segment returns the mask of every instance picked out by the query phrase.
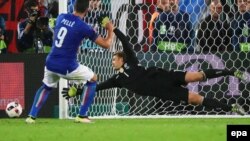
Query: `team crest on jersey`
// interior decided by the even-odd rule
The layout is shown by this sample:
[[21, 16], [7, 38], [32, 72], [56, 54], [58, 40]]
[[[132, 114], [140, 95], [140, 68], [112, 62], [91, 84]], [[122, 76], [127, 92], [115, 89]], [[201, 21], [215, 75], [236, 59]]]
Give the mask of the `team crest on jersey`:
[[122, 66], [119, 70], [120, 73], [124, 73], [124, 68]]
[[124, 67], [125, 69], [129, 69], [130, 68], [128, 64], [126, 63], [125, 62]]

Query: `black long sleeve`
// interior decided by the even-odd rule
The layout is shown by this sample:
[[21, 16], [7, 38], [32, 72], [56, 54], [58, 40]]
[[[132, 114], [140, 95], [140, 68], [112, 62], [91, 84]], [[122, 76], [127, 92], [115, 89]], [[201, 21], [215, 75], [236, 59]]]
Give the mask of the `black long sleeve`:
[[105, 81], [98, 84], [96, 88], [96, 91], [103, 90], [111, 88], [118, 87], [117, 83], [115, 83], [115, 76], [117, 75], [114, 75], [114, 76], [110, 78]]
[[[139, 62], [134, 51], [133, 50], [132, 46], [131, 46], [126, 37], [119, 29], [114, 29], [114, 32], [118, 38], [121, 42], [123, 47], [123, 51], [126, 55], [127, 58], [123, 67], [124, 71], [125, 72], [117, 72], [119, 73], [113, 75], [112, 77], [105, 81], [98, 84], [96, 90], [97, 91], [112, 88], [116, 87], [117, 88], [125, 88], [131, 91], [143, 94], [149, 92], [149, 86], [145, 85], [145, 82], [148, 80], [147, 77], [144, 77], [147, 72], [145, 68], [139, 65]], [[147, 86], [146, 87], [146, 88], [143, 87]]]
[[121, 42], [123, 47], [123, 50], [126, 55], [127, 58], [126, 63], [137, 65], [139, 62], [133, 49], [131, 44], [129, 42], [127, 38], [119, 29], [115, 28], [114, 31], [114, 32], [117, 37]]

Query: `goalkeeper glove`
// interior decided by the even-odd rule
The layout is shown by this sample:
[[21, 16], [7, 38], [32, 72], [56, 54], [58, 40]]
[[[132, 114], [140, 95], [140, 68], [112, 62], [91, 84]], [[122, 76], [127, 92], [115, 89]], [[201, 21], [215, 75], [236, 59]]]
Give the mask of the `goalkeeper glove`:
[[62, 94], [64, 98], [68, 100], [69, 98], [79, 95], [81, 95], [83, 91], [83, 89], [78, 89], [73, 86], [69, 88], [63, 88]]
[[97, 19], [98, 22], [100, 26], [105, 27], [106, 27], [106, 24], [110, 22], [108, 21], [110, 21], [108, 16], [106, 15], [100, 15]]

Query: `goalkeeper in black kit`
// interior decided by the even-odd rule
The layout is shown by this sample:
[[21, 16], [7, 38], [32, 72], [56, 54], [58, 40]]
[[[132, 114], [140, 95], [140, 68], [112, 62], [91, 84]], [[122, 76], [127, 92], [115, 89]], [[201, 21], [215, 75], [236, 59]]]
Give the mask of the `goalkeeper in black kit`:
[[[122, 43], [123, 51], [119, 51], [113, 54], [112, 63], [113, 68], [118, 72], [107, 80], [98, 84], [96, 88], [96, 91], [117, 87], [118, 88], [125, 88], [139, 95], [144, 96], [150, 96], [159, 98], [163, 100], [170, 100], [176, 102], [182, 102], [188, 104], [198, 105], [202, 105], [209, 108], [217, 110], [222, 110], [228, 112], [234, 112], [243, 116], [245, 113], [244, 109], [239, 105], [235, 103], [231, 105], [225, 104], [215, 99], [209, 98], [202, 96], [195, 92], [189, 91], [185, 86], [191, 82], [202, 81], [210, 78], [214, 78], [222, 76], [234, 76], [244, 81], [248, 81], [249, 79], [245, 73], [237, 70], [237, 71], [210, 69], [203, 71], [194, 72], [190, 72], [174, 71], [175, 70], [168, 71], [161, 68], [156, 67], [152, 67], [146, 68], [140, 65], [132, 46], [128, 41], [126, 37], [119, 29], [115, 28], [114, 31], [115, 34]], [[67, 99], [76, 95], [82, 94], [83, 89], [77, 89], [74, 87], [69, 88], [64, 88], [63, 93], [64, 97]], [[70, 89], [74, 89], [74, 93], [70, 93]]]

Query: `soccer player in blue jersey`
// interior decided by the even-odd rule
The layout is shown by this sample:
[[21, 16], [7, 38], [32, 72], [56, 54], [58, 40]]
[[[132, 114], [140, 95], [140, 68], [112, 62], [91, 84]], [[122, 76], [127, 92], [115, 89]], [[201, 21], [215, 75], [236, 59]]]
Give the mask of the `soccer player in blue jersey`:
[[43, 84], [37, 91], [34, 99], [33, 104], [27, 119], [26, 118], [26, 123], [35, 123], [38, 113], [45, 102], [50, 93], [53, 88], [57, 87], [58, 82], [61, 77], [70, 80], [81, 80], [86, 81], [85, 85], [86, 89], [83, 93], [82, 101], [79, 113], [75, 120], [76, 122], [87, 123], [91, 122], [87, 114], [88, 108], [91, 104], [95, 96], [97, 76], [91, 69], [77, 62], [77, 55], [78, 49], [84, 38], [88, 38], [100, 46], [104, 48], [109, 48], [111, 44], [113, 35], [113, 25], [110, 21], [106, 21], [106, 25], [105, 23], [104, 26], [108, 32], [108, 34], [105, 39], [100, 36], [88, 25], [82, 20], [88, 10], [89, 2], [88, 0], [76, 0], [75, 2], [73, 14], [61, 14], [58, 16], [55, 28], [53, 44], [51, 52], [47, 56], [45, 68], [44, 73]]

